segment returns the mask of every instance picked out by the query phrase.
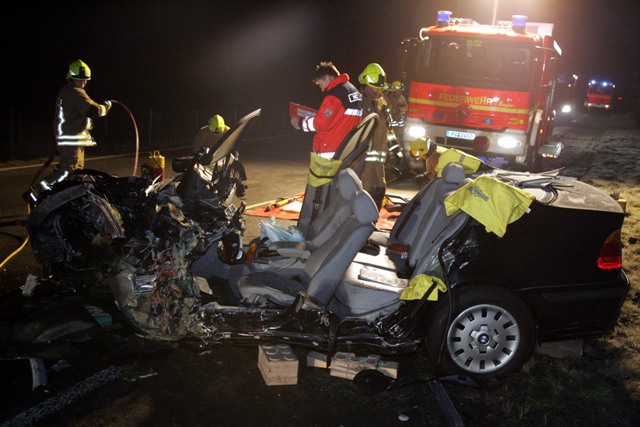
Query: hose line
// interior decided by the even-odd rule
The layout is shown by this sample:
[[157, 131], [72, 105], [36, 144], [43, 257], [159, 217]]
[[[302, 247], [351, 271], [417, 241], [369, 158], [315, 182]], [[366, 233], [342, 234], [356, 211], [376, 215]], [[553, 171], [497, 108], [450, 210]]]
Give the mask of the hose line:
[[132, 121], [134, 127], [135, 135], [135, 154], [132, 175], [136, 176], [137, 172], [137, 168], [139, 152], [139, 137], [138, 130], [136, 122], [132, 113], [126, 105], [119, 101], [115, 100], [111, 100], [111, 102], [120, 105], [129, 115]]
[[[25, 239], [18, 249], [17, 249], [13, 252], [1, 262], [0, 263], [0, 268], [1, 268], [24, 248], [29, 241], [29, 236], [28, 233]], [[28, 203], [27, 204], [27, 218], [30, 213], [30, 207]]]

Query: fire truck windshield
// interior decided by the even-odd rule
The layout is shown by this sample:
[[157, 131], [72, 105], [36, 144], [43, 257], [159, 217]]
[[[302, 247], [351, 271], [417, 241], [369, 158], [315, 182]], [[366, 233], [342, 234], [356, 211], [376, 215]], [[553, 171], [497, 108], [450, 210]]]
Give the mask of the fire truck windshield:
[[515, 43], [502, 40], [455, 37], [446, 37], [432, 36], [427, 40], [420, 60], [417, 65], [416, 76], [420, 81], [440, 84], [520, 91], [529, 91], [531, 51], [531, 47], [523, 43]]
[[606, 82], [596, 82], [592, 81], [589, 85], [589, 92], [593, 93], [604, 94], [612, 94], [615, 86], [613, 84]]

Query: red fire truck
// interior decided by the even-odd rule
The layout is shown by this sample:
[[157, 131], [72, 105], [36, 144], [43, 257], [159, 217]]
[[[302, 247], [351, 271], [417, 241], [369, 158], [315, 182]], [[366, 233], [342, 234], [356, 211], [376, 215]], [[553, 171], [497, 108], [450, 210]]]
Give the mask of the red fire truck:
[[[540, 169], [542, 157], [559, 157], [563, 145], [549, 143], [554, 118], [553, 99], [561, 50], [552, 37], [553, 24], [527, 22], [527, 16], [514, 15], [512, 21], [500, 21], [495, 25], [482, 25], [472, 20], [452, 18], [449, 11], [439, 11], [437, 25], [421, 29], [418, 37], [402, 40], [400, 63], [400, 73], [409, 84], [408, 110], [405, 131], [405, 158], [409, 159], [408, 146], [416, 138], [426, 136], [440, 146], [455, 148], [481, 158], [494, 165], [534, 171]], [[424, 169], [424, 163], [411, 160], [409, 165], [413, 171]]]
[[613, 83], [606, 81], [591, 80], [588, 85], [585, 106], [589, 110], [592, 108], [597, 108], [606, 110], [610, 110], [612, 106], [613, 93], [615, 86]]

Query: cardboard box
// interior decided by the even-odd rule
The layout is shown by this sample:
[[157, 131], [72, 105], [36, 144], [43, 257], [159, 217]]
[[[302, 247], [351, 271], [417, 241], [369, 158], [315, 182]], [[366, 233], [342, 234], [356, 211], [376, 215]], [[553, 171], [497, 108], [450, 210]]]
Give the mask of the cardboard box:
[[263, 345], [259, 346], [258, 357], [258, 366], [265, 382], [268, 386], [277, 385], [293, 385], [297, 384], [298, 374], [298, 361], [290, 346], [285, 344], [277, 345]]

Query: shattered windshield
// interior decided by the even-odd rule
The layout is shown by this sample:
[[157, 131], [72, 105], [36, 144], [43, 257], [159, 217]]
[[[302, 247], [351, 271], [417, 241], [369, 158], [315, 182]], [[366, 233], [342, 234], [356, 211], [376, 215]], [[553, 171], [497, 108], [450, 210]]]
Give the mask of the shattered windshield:
[[528, 90], [530, 78], [529, 72], [532, 59], [531, 47], [523, 43], [517, 43], [500, 40], [473, 38], [449, 37], [431, 37], [426, 44], [423, 57], [419, 65], [419, 80], [433, 83], [466, 86], [515, 90]]

